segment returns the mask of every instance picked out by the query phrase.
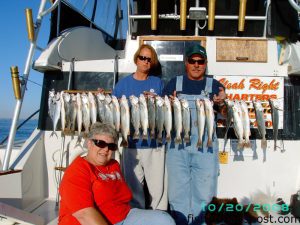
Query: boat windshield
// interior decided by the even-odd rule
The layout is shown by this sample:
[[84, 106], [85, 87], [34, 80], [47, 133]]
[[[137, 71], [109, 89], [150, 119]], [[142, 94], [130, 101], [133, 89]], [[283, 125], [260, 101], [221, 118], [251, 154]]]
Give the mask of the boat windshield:
[[127, 0], [80, 0], [82, 1], [74, 0], [63, 0], [66, 4], [70, 6], [83, 15], [95, 25], [103, 31], [115, 39], [126, 39], [126, 35], [128, 25], [127, 6]]

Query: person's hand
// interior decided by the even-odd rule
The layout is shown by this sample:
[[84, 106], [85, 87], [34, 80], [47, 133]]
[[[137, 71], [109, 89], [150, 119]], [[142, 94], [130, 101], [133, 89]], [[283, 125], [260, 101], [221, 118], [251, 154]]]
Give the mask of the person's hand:
[[105, 94], [103, 95], [107, 94], [111, 94], [113, 92], [110, 90], [106, 90], [102, 88], [98, 88], [97, 90], [97, 94]]
[[219, 87], [219, 92], [217, 96], [216, 93], [213, 97], [213, 99], [214, 103], [219, 105], [220, 106], [224, 105], [224, 100], [225, 102], [226, 96], [225, 89], [223, 87]]
[[171, 100], [171, 101], [175, 100], [173, 99], [176, 98], [176, 94], [177, 94], [175, 90], [173, 93], [173, 95], [169, 95], [169, 97]]
[[97, 91], [99, 94], [104, 94], [105, 92], [106, 91], [102, 88], [98, 88]]
[[157, 94], [152, 92], [146, 91], [143, 92], [143, 93], [145, 96], [146, 98], [148, 96], [153, 97], [157, 96]]

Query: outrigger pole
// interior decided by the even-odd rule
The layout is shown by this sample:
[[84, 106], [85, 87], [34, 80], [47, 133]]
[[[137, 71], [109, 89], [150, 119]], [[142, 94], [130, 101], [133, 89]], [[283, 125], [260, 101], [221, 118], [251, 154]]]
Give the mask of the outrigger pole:
[[[43, 16], [44, 16], [56, 8], [60, 1], [61, 0], [56, 0], [52, 6], [47, 10], [45, 12], [45, 7], [47, 0], [42, 0], [39, 9], [35, 26], [33, 26], [32, 13], [30, 9], [26, 9], [26, 19], [27, 23], [28, 35], [30, 42], [30, 46], [27, 57], [24, 70], [23, 77], [21, 84], [21, 88], [20, 95], [16, 97], [16, 104], [15, 108], [12, 122], [9, 135], [7, 147], [5, 152], [3, 166], [1, 171], [5, 171], [9, 170], [9, 165], [12, 149], [14, 142], [18, 120], [19, 120], [20, 113], [28, 79], [30, 70], [32, 63], [33, 58], [36, 47], [36, 42]], [[15, 67], [11, 67], [12, 76], [18, 75], [18, 69]], [[14, 77], [13, 79], [15, 82], [16, 80]], [[15, 88], [18, 85], [14, 85]]]
[[151, 0], [151, 30], [157, 30], [157, 0]]

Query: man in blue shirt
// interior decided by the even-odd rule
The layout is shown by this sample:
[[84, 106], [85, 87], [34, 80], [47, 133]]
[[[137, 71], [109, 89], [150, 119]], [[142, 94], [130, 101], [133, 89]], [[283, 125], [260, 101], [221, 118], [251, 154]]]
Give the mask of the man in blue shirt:
[[205, 75], [207, 63], [207, 56], [205, 48], [198, 44], [190, 47], [186, 50], [185, 59], [186, 74], [173, 78], [166, 86], [162, 94], [176, 96], [180, 99], [185, 99], [188, 101], [191, 114], [190, 142], [186, 144], [183, 140], [181, 144], [168, 144], [166, 161], [168, 176], [168, 195], [171, 213], [175, 220], [177, 225], [197, 224], [204, 224], [205, 205], [217, 194], [217, 179], [219, 170], [218, 151], [218, 146], [216, 134], [214, 132], [212, 147], [207, 147], [207, 136], [205, 131], [203, 139], [203, 146], [197, 147], [198, 138], [196, 109], [195, 100], [208, 98], [214, 101], [217, 106], [223, 104], [224, 100], [226, 96], [224, 87], [216, 80]]
[[[133, 199], [131, 203], [132, 207], [141, 208], [141, 209], [145, 208], [144, 184], [146, 179], [151, 201], [150, 207], [154, 209], [167, 210], [168, 201], [167, 200], [167, 188], [166, 183], [167, 177], [165, 174], [165, 147], [159, 144], [148, 136], [148, 140], [142, 140], [142, 138], [134, 141], [131, 134], [129, 137], [128, 149], [124, 147], [122, 155], [122, 168], [125, 179], [132, 191], [133, 195]], [[149, 74], [152, 68], [156, 67], [158, 63], [157, 55], [154, 49], [149, 45], [141, 45], [134, 55], [134, 61], [137, 67], [136, 72], [120, 80], [113, 91], [113, 95], [119, 98], [124, 95], [128, 98], [132, 95], [138, 97], [145, 92], [152, 95], [162, 95], [163, 83], [160, 78], [153, 76]]]

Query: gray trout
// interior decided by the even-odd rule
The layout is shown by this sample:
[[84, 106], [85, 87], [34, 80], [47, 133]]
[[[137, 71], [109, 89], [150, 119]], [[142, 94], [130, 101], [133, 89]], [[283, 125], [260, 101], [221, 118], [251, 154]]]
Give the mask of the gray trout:
[[156, 96], [156, 127], [158, 132], [157, 139], [159, 143], [162, 143], [162, 138], [163, 140], [162, 134], [164, 127], [164, 101], [160, 96]]
[[86, 135], [89, 131], [89, 129], [91, 124], [90, 120], [91, 122], [90, 115], [90, 105], [87, 94], [86, 93], [82, 93], [81, 96], [82, 101], [82, 105], [83, 125], [85, 129], [85, 131]]
[[71, 101], [71, 97], [69, 93], [64, 93], [63, 96], [64, 101], [65, 117], [65, 127], [69, 130], [70, 130], [71, 124], [71, 106], [72, 108], [71, 103], [72, 105]]
[[145, 141], [146, 140], [148, 139], [148, 129], [149, 125], [148, 118], [148, 109], [146, 99], [144, 95], [145, 94], [140, 94], [139, 101], [140, 118], [140, 122], [142, 130], [142, 137]]
[[90, 114], [91, 122], [92, 124], [96, 122], [97, 120], [97, 104], [95, 98], [95, 96], [90, 92], [88, 92], [88, 96], [90, 109]]
[[274, 151], [276, 151], [277, 147], [278, 132], [279, 120], [279, 105], [277, 100], [273, 99], [269, 99], [269, 103], [271, 110], [272, 121], [273, 131], [274, 147]]
[[105, 120], [105, 95], [101, 93], [98, 93], [96, 96], [97, 100], [98, 110], [98, 116], [100, 120], [100, 122], [104, 122]]
[[130, 112], [129, 108], [128, 101], [125, 95], [123, 95], [120, 100], [120, 105], [121, 123], [121, 130], [122, 138], [123, 138], [120, 145], [124, 147], [128, 147], [128, 135], [130, 135]]
[[70, 129], [73, 133], [75, 130], [76, 123], [77, 113], [77, 104], [76, 95], [72, 94], [71, 94], [71, 107], [70, 111], [71, 123]]
[[156, 116], [155, 118], [156, 113], [155, 102], [155, 98], [153, 96], [149, 95], [148, 96], [148, 103], [147, 101], [148, 105], [148, 119], [150, 131], [150, 137], [153, 139], [155, 139], [155, 129], [156, 123], [155, 125]]
[[176, 96], [173, 100], [173, 104], [174, 118], [174, 125], [176, 133], [175, 142], [176, 143], [178, 144], [182, 142], [182, 140], [181, 135], [183, 130], [182, 117], [182, 111], [181, 104], [178, 98]]
[[189, 102], [185, 99], [181, 99], [180, 102], [181, 102], [182, 116], [183, 125], [184, 135], [184, 141], [187, 143], [191, 142], [190, 141], [190, 115], [191, 117], [190, 113]]
[[59, 92], [55, 94], [54, 90], [50, 91], [49, 90], [48, 107], [49, 112], [48, 110], [49, 115], [52, 120], [53, 127], [53, 131], [50, 136], [54, 136], [53, 135], [57, 136], [56, 131], [58, 121], [60, 118], [61, 105], [60, 96]]
[[243, 135], [245, 139], [244, 143], [244, 147], [250, 148], [251, 146], [250, 140], [249, 138], [251, 134], [250, 125], [250, 120], [249, 116], [248, 107], [247, 103], [244, 101], [240, 101], [242, 116], [241, 116], [243, 127]]
[[113, 126], [114, 126], [113, 109], [112, 99], [110, 95], [106, 94], [108, 95], [105, 95], [104, 108], [105, 106], [105, 113], [104, 122], [105, 122]]
[[171, 104], [169, 99], [168, 96], [165, 96], [164, 101], [164, 126], [166, 133], [166, 141], [171, 141], [171, 137], [172, 123], [172, 113]]
[[214, 119], [213, 102], [209, 100], [211, 99], [205, 98], [204, 97], [204, 102], [205, 116], [205, 120], [206, 128], [208, 136], [207, 147], [211, 147], [213, 146], [213, 142], [214, 126]]
[[133, 125], [134, 129], [133, 139], [138, 139], [140, 138], [140, 134], [139, 130], [141, 126], [140, 125], [140, 113], [139, 104], [139, 100], [136, 96], [132, 95], [129, 98], [131, 105], [131, 121]]
[[203, 147], [203, 136], [205, 128], [205, 109], [204, 102], [202, 100], [198, 99], [196, 101], [197, 122], [198, 134], [198, 138], [197, 147]]
[[236, 136], [238, 140], [237, 149], [242, 149], [244, 146], [244, 138], [243, 140], [244, 135], [244, 131], [242, 119], [242, 112], [241, 107], [239, 103], [240, 102], [235, 102], [233, 108], [232, 106], [233, 114], [233, 126], [235, 133]]
[[224, 102], [226, 106], [227, 110], [226, 121], [226, 131], [224, 137], [225, 140], [227, 140], [227, 137], [228, 131], [231, 125], [233, 116], [233, 111], [232, 107], [234, 106], [234, 102], [228, 99], [225, 99], [225, 102]]
[[253, 101], [252, 100], [255, 111], [257, 126], [260, 134], [262, 138], [261, 142], [261, 146], [264, 150], [267, 146], [267, 141], [265, 135], [266, 137], [266, 131], [264, 115], [264, 110], [262, 106], [260, 101]]
[[117, 98], [115, 97], [117, 96], [112, 96], [113, 116], [113, 118], [114, 126], [117, 132], [121, 131], [120, 130], [120, 106]]
[[61, 110], [60, 121], [61, 119], [61, 131], [63, 132], [65, 130], [66, 122], [66, 117], [65, 106], [64, 97], [64, 93], [62, 90], [60, 93]]
[[79, 143], [80, 139], [82, 128], [83, 115], [82, 114], [82, 102], [80, 93], [77, 93], [76, 97], [77, 101], [77, 105], [76, 103], [77, 109], [77, 123], [78, 137], [78, 141]]

